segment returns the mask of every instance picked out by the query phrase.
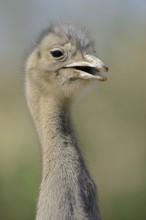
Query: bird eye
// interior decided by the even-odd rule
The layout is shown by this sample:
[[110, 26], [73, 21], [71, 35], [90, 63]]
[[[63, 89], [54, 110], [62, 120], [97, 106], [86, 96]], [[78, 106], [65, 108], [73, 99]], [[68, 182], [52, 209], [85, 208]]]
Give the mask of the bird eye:
[[58, 59], [62, 59], [64, 56], [64, 51], [62, 49], [58, 48], [55, 48], [51, 50], [51, 54], [54, 58]]

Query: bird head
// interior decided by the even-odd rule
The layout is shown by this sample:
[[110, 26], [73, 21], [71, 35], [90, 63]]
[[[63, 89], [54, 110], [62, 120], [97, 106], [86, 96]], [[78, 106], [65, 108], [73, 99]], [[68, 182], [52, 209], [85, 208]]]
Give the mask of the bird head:
[[28, 59], [27, 64], [27, 71], [33, 81], [47, 92], [51, 91], [55, 92], [59, 94], [63, 94], [64, 96], [71, 97], [75, 94], [82, 88], [89, 83], [94, 80], [104, 81], [108, 78], [102, 75], [102, 72], [106, 72], [109, 70], [106, 66], [101, 60], [96, 57], [95, 53], [95, 49], [93, 41], [88, 37], [88, 33], [82, 28], [71, 24], [66, 24], [62, 25], [53, 25], [43, 32], [39, 38], [37, 42], [37, 46], [31, 54]]

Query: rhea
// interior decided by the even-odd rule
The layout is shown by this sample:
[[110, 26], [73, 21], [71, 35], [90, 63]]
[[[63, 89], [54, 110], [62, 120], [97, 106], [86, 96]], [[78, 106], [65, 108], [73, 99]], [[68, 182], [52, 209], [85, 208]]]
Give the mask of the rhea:
[[105, 81], [106, 77], [102, 75], [102, 71], [107, 71], [108, 69], [95, 55], [95, 50], [93, 42], [83, 28], [70, 24], [56, 24], [51, 26], [41, 34], [34, 49], [27, 59], [26, 68], [26, 96], [28, 105], [37, 130], [41, 145], [42, 153], [42, 178], [37, 208], [36, 220], [100, 220], [100, 215], [99, 211], [95, 184], [90, 175], [81, 152], [72, 124], [70, 116], [72, 103], [75, 98], [82, 90], [86, 85], [95, 80]]

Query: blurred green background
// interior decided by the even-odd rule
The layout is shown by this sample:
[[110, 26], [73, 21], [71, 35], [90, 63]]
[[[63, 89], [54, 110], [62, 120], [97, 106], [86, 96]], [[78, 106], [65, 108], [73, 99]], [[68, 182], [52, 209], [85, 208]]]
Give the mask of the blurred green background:
[[73, 116], [84, 152], [90, 169], [97, 184], [100, 203], [100, 207], [103, 220], [146, 220], [146, 1], [142, 0], [107, 0], [76, 0], [72, 1], [64, 0], [27, 0], [23, 1], [17, 0], [0, 0], [0, 104], [0, 220], [31, 220], [35, 218], [35, 211], [39, 188], [41, 167], [39, 142], [30, 116], [25, 103], [24, 86], [24, 58], [26, 53], [39, 32], [49, 24], [50, 20], [69, 16], [78, 20], [87, 25], [95, 39], [99, 56], [109, 67], [109, 79], [106, 83], [97, 82], [87, 89], [82, 97], [78, 99], [74, 107]]

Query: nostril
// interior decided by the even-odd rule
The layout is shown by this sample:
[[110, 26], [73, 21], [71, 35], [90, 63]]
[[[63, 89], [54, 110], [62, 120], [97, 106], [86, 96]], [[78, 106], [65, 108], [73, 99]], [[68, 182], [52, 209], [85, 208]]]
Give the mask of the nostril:
[[104, 68], [107, 73], [109, 69], [106, 65], [105, 66], [104, 64]]

